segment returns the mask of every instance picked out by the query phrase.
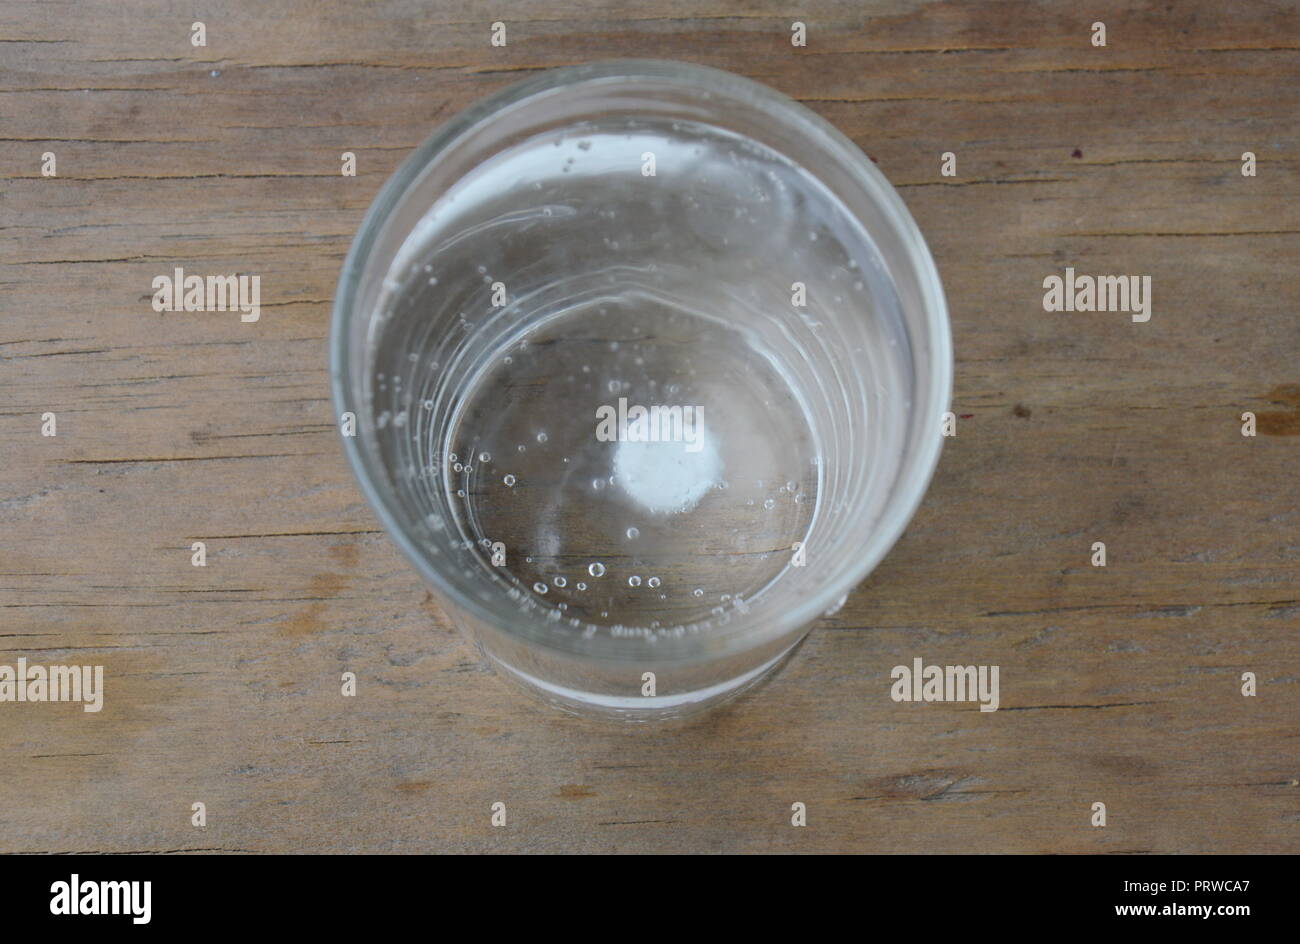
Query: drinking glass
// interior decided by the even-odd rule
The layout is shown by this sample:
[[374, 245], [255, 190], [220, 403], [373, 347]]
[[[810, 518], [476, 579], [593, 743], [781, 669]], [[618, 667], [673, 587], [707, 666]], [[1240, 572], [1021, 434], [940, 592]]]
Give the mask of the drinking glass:
[[952, 357], [945, 301], [931, 255], [900, 197], [854, 143], [810, 111], [768, 88], [729, 73], [680, 62], [616, 61], [548, 71], [479, 102], [438, 129], [385, 184], [365, 218], [343, 266], [331, 321], [331, 380], [346, 454], [364, 495], [386, 530], [490, 664], [555, 706], [597, 717], [638, 721], [682, 717], [738, 693], [780, 664], [820, 615], [833, 612], [897, 540], [927, 487], [941, 449], [940, 419], [950, 397]]

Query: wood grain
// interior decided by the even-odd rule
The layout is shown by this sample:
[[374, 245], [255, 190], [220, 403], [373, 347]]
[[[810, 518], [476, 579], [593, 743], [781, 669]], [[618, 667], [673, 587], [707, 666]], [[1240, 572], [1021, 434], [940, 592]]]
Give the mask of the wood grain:
[[[0, 2], [0, 660], [104, 664], [105, 708], [0, 703], [0, 851], [1300, 852], [1300, 486], [1298, 133], [1300, 18], [1293, 3], [1102, 3], [1084, 13], [1073, 2], [695, 3], [482, 3], [207, 2], [201, 14], [168, 3]], [[713, 716], [665, 729], [611, 729], [541, 710], [484, 669], [366, 509], [334, 439], [325, 356], [328, 313], [340, 264], [364, 211], [387, 176], [439, 121], [534, 69], [620, 56], [683, 59], [737, 71], [803, 101], [857, 141], [901, 191], [937, 258], [953, 314], [958, 424], [921, 511], [893, 553], [769, 684]], [[889, 670], [917, 655], [929, 662], [1001, 665], [1002, 709], [892, 703]], [[154, 313], [150, 280], [178, 265], [192, 271], [261, 275], [263, 315]], [[1082, 273], [1151, 274], [1154, 316], [1043, 312], [1042, 279], [1070, 264]], [[508, 47], [489, 46], [489, 24], [506, 17]], [[808, 23], [809, 47], [790, 47], [791, 20]], [[358, 697], [339, 697], [341, 672], [358, 673]], [[788, 825], [793, 801], [809, 805], [807, 828]], [[506, 802], [510, 825], [491, 828], [489, 805]], [[190, 23], [204, 18], [208, 47], [190, 46]], [[1088, 565], [1094, 540], [1107, 542], [1109, 566]], [[193, 540], [208, 542], [207, 567], [189, 565]], [[338, 174], [344, 150], [358, 154], [358, 177]], [[957, 154], [958, 177], [939, 176], [942, 151]], [[1245, 410], [1259, 413], [1259, 436], [1239, 434]], [[1092, 802], [1108, 804], [1108, 826], [1089, 826]], [[1092, 21], [1106, 22], [1108, 46], [1089, 45]], [[1239, 694], [1244, 671], [1258, 674], [1258, 697]], [[207, 828], [189, 825], [194, 801], [208, 805]], [[58, 414], [58, 436], [39, 435], [43, 412]], [[43, 152], [57, 153], [58, 177], [40, 176]], [[1240, 175], [1245, 150], [1258, 154], [1258, 177]]]

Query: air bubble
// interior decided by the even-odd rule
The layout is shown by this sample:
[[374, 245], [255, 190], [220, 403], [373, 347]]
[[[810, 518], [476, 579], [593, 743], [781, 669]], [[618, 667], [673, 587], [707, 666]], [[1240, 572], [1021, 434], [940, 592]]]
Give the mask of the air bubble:
[[538, 433], [536, 437], [538, 443], [546, 443], [548, 439], [547, 433], [543, 431]]
[[517, 481], [516, 477], [512, 474], [506, 474], [503, 478], [503, 483], [508, 487], [513, 487]]
[[588, 573], [594, 577], [600, 577], [604, 575], [606, 571], [605, 566], [600, 562], [591, 562], [588, 567]]
[[631, 527], [626, 530], [626, 537], [629, 539], [636, 539], [640, 534], [639, 530], [635, 527]]
[[555, 576], [552, 582], [556, 587], [563, 588], [567, 585], [567, 579], [562, 576]]
[[479, 458], [480, 461], [485, 463], [491, 460], [491, 455], [485, 451], [480, 453]]
[[549, 588], [544, 582], [536, 582], [533, 586], [534, 591], [540, 594], [546, 594]]
[[703, 596], [704, 592], [702, 588], [697, 588], [692, 591], [693, 596], [699, 598]]
[[647, 585], [651, 588], [658, 588], [661, 584], [660, 578], [656, 577], [650, 577], [647, 582]]
[[637, 587], [641, 585], [641, 579], [638, 575], [633, 575], [628, 578], [628, 585], [632, 587]]

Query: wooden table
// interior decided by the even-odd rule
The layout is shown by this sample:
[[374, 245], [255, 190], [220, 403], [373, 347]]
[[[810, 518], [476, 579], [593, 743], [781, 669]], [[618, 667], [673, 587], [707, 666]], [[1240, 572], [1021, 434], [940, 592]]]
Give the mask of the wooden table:
[[[488, 43], [501, 3], [208, 2], [201, 14], [141, 1], [81, 4], [0, 2], [0, 444], [0, 662], [103, 664], [107, 694], [99, 714], [71, 704], [0, 704], [0, 851], [848, 851], [1144, 853], [1300, 851], [1300, 483], [1298, 15], [1289, 3], [1104, 3], [1084, 14], [1073, 2], [802, 3], [808, 46], [791, 46], [791, 7], [771, 1], [511, 4], [505, 48]], [[546, 67], [631, 55], [703, 62], [761, 80], [809, 105], [856, 141], [899, 189], [928, 239], [944, 280], [954, 324], [957, 426], [923, 506], [896, 549], [769, 685], [706, 719], [670, 728], [607, 728], [539, 709], [484, 669], [366, 508], [340, 453], [327, 388], [326, 329], [338, 268], [364, 212], [384, 180], [435, 125], [490, 91]], [[928, 663], [1000, 665], [1002, 708], [892, 702], [890, 668], [919, 656]], [[153, 311], [151, 281], [174, 269], [260, 274], [263, 316]], [[1069, 266], [1084, 274], [1150, 274], [1154, 314], [1044, 312], [1042, 279]], [[358, 674], [358, 696], [341, 697], [342, 672]], [[191, 20], [202, 15], [207, 46], [192, 46]], [[207, 543], [206, 567], [191, 566], [191, 542]], [[807, 804], [807, 827], [790, 826], [793, 802]], [[1093, 542], [1107, 544], [1107, 567], [1090, 565]], [[340, 174], [343, 151], [357, 154], [357, 176]], [[1258, 436], [1242, 436], [1242, 412], [1256, 413]], [[956, 154], [957, 177], [940, 176], [944, 151]], [[1257, 155], [1257, 177], [1242, 176], [1242, 152]], [[505, 828], [489, 824], [494, 801], [508, 808]], [[1105, 22], [1107, 46], [1091, 45], [1093, 20]], [[1242, 673], [1256, 673], [1258, 695], [1242, 696]], [[193, 803], [206, 804], [206, 827], [191, 825]], [[44, 413], [56, 414], [57, 436], [41, 436]], [[1093, 803], [1106, 803], [1107, 825], [1092, 826]], [[44, 153], [55, 154], [57, 177], [41, 176]]]

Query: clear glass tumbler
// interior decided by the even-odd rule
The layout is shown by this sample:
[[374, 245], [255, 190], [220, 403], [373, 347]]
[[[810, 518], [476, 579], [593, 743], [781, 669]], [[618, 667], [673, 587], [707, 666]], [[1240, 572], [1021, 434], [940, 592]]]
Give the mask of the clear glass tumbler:
[[945, 301], [932, 258], [909, 212], [887, 181], [849, 140], [809, 110], [761, 85], [721, 71], [681, 63], [617, 61], [549, 71], [478, 103], [437, 130], [383, 187], [355, 239], [340, 276], [331, 331], [331, 376], [345, 450], [363, 492], [391, 537], [437, 593], [457, 624], [499, 671], [565, 709], [610, 718], [645, 720], [683, 716], [735, 694], [779, 664], [819, 616], [837, 608], [898, 538], [926, 489], [940, 452], [940, 418], [951, 396], [952, 356]]

